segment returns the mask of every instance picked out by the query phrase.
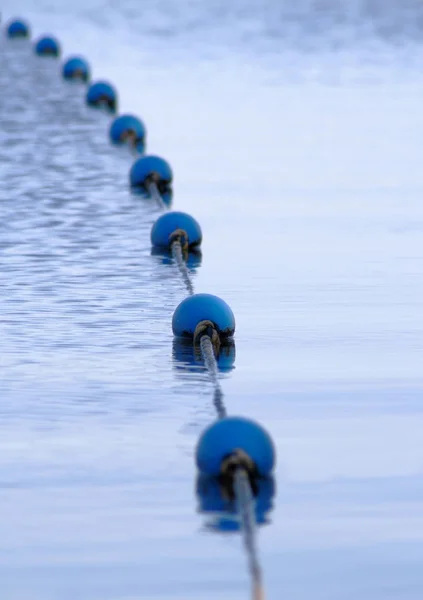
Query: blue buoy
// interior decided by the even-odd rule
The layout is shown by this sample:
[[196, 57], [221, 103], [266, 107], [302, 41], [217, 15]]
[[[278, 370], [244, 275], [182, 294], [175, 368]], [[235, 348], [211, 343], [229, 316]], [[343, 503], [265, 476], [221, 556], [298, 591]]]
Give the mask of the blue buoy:
[[59, 43], [54, 37], [50, 36], [43, 36], [36, 42], [35, 47], [35, 54], [42, 56], [47, 56], [58, 57], [61, 51]]
[[26, 38], [30, 37], [30, 28], [26, 22], [20, 19], [14, 19], [7, 24], [6, 33], [9, 38]]
[[186, 298], [180, 303], [173, 314], [172, 327], [174, 335], [178, 337], [186, 337], [193, 338], [197, 325], [202, 321], [210, 321], [214, 324], [215, 328], [221, 339], [229, 338], [233, 336], [235, 329], [235, 319], [231, 308], [221, 299], [216, 296], [209, 294], [196, 294]]
[[84, 82], [88, 82], [90, 78], [90, 69], [87, 61], [80, 57], [71, 57], [64, 62], [62, 69], [62, 74], [65, 80], [79, 80]]
[[146, 134], [146, 128], [143, 122], [138, 118], [131, 115], [121, 115], [112, 122], [109, 132], [111, 141], [116, 144], [121, 144], [128, 143], [137, 148], [140, 152], [144, 151]]
[[138, 159], [132, 166], [130, 172], [130, 183], [132, 188], [140, 188], [147, 191], [149, 181], [154, 181], [159, 189], [160, 193], [162, 193], [168, 190], [173, 178], [173, 174], [170, 165], [163, 159], [157, 156], [148, 155]]
[[203, 474], [216, 477], [220, 475], [223, 461], [237, 450], [243, 450], [253, 462], [259, 477], [266, 477], [270, 475], [275, 463], [275, 451], [273, 443], [269, 435], [262, 426], [251, 420], [241, 417], [227, 417], [214, 423], [205, 430], [201, 436], [196, 449], [196, 460], [199, 471]]
[[192, 249], [200, 246], [202, 239], [202, 234], [200, 226], [196, 220], [186, 213], [174, 211], [163, 214], [154, 224], [151, 230], [151, 242], [153, 246], [160, 247], [169, 247], [171, 243], [171, 236], [176, 230], [181, 230], [186, 233], [188, 249]]
[[94, 107], [105, 108], [114, 113], [117, 111], [117, 93], [111, 84], [103, 81], [92, 83], [87, 91], [86, 100], [87, 104]]

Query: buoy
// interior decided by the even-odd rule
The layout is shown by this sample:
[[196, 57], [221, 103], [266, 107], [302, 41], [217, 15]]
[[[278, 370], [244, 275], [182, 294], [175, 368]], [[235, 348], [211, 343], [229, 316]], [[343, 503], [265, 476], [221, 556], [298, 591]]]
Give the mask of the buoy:
[[20, 19], [14, 19], [7, 24], [6, 33], [9, 38], [26, 38], [30, 37], [30, 29], [28, 24], [24, 21]]
[[130, 172], [130, 184], [132, 188], [136, 188], [148, 192], [149, 184], [154, 182], [161, 194], [165, 193], [170, 187], [173, 177], [172, 171], [170, 165], [163, 159], [157, 156], [148, 155], [138, 159], [132, 166]]
[[257, 477], [266, 477], [270, 475], [274, 467], [275, 461], [275, 451], [273, 443], [269, 435], [263, 427], [252, 420], [241, 417], [227, 417], [214, 423], [205, 430], [199, 440], [196, 451], [196, 461], [199, 471], [205, 475], [217, 477], [221, 475], [224, 461], [237, 452], [242, 450], [251, 462]]
[[207, 321], [213, 324], [221, 342], [234, 335], [235, 327], [235, 319], [232, 311], [226, 302], [216, 296], [209, 294], [194, 294], [181, 302], [176, 309], [173, 315], [172, 324], [173, 334], [178, 337], [185, 337], [193, 339], [198, 325], [203, 321]]
[[58, 57], [61, 51], [59, 43], [54, 37], [50, 36], [43, 36], [36, 42], [35, 47], [35, 53], [40, 56], [45, 56]]
[[94, 107], [105, 108], [114, 113], [117, 111], [117, 93], [111, 84], [103, 81], [99, 81], [90, 85], [87, 92], [86, 99], [87, 104]]
[[113, 121], [110, 127], [109, 133], [111, 141], [116, 144], [124, 144], [126, 143], [138, 149], [138, 151], [143, 152], [145, 147], [146, 128], [143, 122], [139, 119], [131, 115], [121, 115]]
[[67, 59], [64, 63], [62, 69], [62, 74], [64, 79], [69, 80], [77, 80], [85, 82], [88, 82], [90, 78], [90, 69], [87, 61], [80, 57], [75, 56]]
[[200, 246], [202, 239], [202, 234], [200, 226], [196, 220], [187, 213], [174, 211], [166, 213], [160, 216], [154, 224], [151, 230], [151, 241], [152, 245], [158, 247], [169, 248], [177, 235], [184, 240], [180, 243], [183, 248], [191, 250]]

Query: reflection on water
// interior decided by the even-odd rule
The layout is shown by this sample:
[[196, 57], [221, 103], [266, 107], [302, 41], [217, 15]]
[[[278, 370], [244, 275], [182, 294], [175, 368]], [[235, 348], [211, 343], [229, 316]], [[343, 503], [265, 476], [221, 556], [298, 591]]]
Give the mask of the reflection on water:
[[[208, 517], [205, 523], [205, 527], [211, 531], [232, 532], [239, 531], [240, 527], [239, 519], [234, 501], [230, 499], [225, 490], [217, 478], [213, 478], [201, 474], [197, 476], [196, 485], [196, 494], [198, 502], [198, 510], [203, 513]], [[257, 488], [255, 491], [255, 514], [257, 524], [262, 525], [270, 523], [269, 515], [272, 510], [276, 491], [275, 481], [273, 477], [269, 477], [256, 480]]]
[[[193, 249], [188, 252], [185, 262], [188, 268], [193, 275], [201, 265], [202, 261], [202, 253], [200, 249]], [[152, 247], [151, 251], [151, 255], [161, 257], [161, 263], [164, 265], [174, 265], [174, 260], [171, 251], [158, 247]]]
[[[193, 344], [191, 340], [186, 338], [174, 338], [172, 344], [172, 354], [174, 369], [178, 371], [189, 372], [199, 372], [206, 370], [199, 346]], [[235, 341], [232, 339], [226, 341], [220, 347], [219, 352], [216, 358], [218, 370], [223, 373], [229, 373], [235, 368], [234, 366], [236, 355]]]

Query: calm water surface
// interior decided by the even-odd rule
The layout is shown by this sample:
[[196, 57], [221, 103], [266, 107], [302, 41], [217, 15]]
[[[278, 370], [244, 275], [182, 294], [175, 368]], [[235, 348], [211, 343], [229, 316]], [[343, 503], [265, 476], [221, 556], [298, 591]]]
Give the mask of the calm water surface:
[[[148, 151], [167, 157], [175, 170], [174, 207], [192, 213], [203, 225], [203, 262], [191, 271], [196, 291], [214, 292], [229, 302], [237, 318], [235, 369], [221, 376], [228, 412], [257, 418], [272, 432], [278, 451], [275, 505], [258, 537], [269, 599], [303, 600], [420, 600], [423, 592], [423, 413], [422, 409], [423, 185], [420, 144], [423, 137], [423, 5], [413, 0], [294, 2], [270, 0], [201, 0], [93, 1], [4, 1], [2, 19], [21, 14], [30, 20], [35, 34], [57, 33], [66, 53], [84, 53], [90, 60], [95, 78], [109, 78], [119, 89], [121, 110], [140, 114], [148, 126]], [[4, 600], [242, 600], [249, 598], [249, 582], [240, 537], [211, 531], [212, 517], [198, 513], [193, 452], [199, 434], [214, 417], [209, 380], [201, 368], [187, 369], [172, 348], [171, 315], [186, 293], [177, 271], [150, 252], [149, 231], [159, 212], [154, 203], [130, 194], [127, 183], [132, 156], [108, 145], [109, 116], [84, 107], [84, 88], [61, 82], [56, 61], [35, 59], [28, 43], [0, 41], [0, 341], [0, 582]]]

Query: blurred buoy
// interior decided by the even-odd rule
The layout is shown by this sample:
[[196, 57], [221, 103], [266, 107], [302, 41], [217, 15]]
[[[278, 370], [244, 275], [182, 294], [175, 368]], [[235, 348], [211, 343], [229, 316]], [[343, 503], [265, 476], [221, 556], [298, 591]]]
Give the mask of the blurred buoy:
[[112, 142], [116, 144], [124, 144], [126, 143], [136, 148], [141, 152], [143, 152], [145, 147], [146, 128], [143, 122], [138, 118], [131, 115], [121, 115], [114, 120], [110, 126], [109, 135]]
[[202, 234], [200, 226], [196, 220], [187, 213], [174, 211], [166, 213], [160, 216], [154, 224], [151, 230], [151, 242], [153, 246], [160, 247], [165, 247], [169, 248], [172, 242], [172, 235], [179, 231], [181, 235], [185, 238], [182, 245], [186, 245], [189, 250], [200, 246], [202, 239]]
[[196, 460], [198, 469], [203, 474], [216, 477], [222, 474], [222, 462], [239, 450], [246, 454], [252, 462], [258, 477], [265, 477], [271, 475], [275, 462], [275, 449], [271, 438], [264, 428], [254, 421], [241, 417], [227, 417], [214, 423], [205, 430], [199, 440], [196, 451]]
[[235, 329], [235, 319], [232, 311], [226, 302], [214, 295], [204, 294], [196, 294], [188, 297], [180, 303], [173, 314], [172, 327], [174, 335], [178, 337], [187, 337], [193, 339], [197, 326], [203, 321], [210, 321], [215, 327], [217, 333], [222, 340], [233, 336]]
[[148, 192], [149, 183], [153, 182], [156, 184], [158, 189], [161, 194], [165, 193], [169, 188], [173, 178], [173, 174], [170, 165], [163, 159], [157, 156], [148, 155], [140, 158], [132, 165], [130, 172], [130, 184], [132, 188], [138, 188]]
[[62, 69], [62, 74], [64, 79], [69, 80], [79, 80], [84, 82], [88, 82], [90, 78], [90, 69], [87, 61], [80, 57], [75, 56], [67, 59], [64, 63]]
[[59, 43], [54, 37], [50, 36], [44, 36], [39, 38], [35, 45], [35, 53], [40, 56], [47, 56], [58, 57], [61, 51]]
[[20, 19], [14, 19], [9, 22], [6, 28], [6, 33], [9, 38], [26, 38], [30, 37], [30, 29], [28, 24], [24, 21]]
[[115, 113], [117, 110], [117, 93], [111, 84], [104, 81], [99, 81], [90, 85], [87, 92], [86, 99], [87, 105], [100, 108], [107, 108], [111, 112]]

